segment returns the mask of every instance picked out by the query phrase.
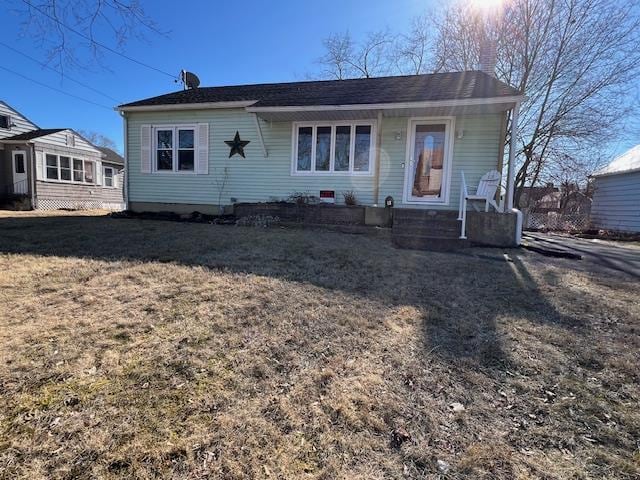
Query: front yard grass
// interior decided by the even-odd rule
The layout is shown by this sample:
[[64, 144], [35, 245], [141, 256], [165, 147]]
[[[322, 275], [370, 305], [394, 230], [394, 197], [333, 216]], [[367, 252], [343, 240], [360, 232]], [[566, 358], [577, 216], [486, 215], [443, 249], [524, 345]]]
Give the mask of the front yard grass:
[[[636, 478], [640, 473], [639, 285], [629, 277], [570, 260], [554, 259], [516, 250], [472, 249], [456, 254], [396, 250], [382, 238], [306, 230], [264, 229], [74, 215], [15, 214], [0, 217], [0, 479], [248, 478], [373, 479], [394, 478]], [[464, 411], [453, 412], [451, 403], [462, 403]]]

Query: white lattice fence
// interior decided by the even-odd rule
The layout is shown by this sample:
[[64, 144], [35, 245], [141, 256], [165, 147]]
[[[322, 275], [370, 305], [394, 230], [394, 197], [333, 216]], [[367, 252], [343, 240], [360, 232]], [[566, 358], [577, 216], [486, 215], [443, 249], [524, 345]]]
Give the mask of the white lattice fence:
[[82, 201], [63, 199], [39, 199], [37, 201], [37, 208], [43, 210], [57, 210], [62, 209], [77, 210], [100, 209], [119, 211], [124, 209], [124, 205], [121, 203], [110, 203], [99, 201]]
[[559, 231], [570, 231], [585, 230], [589, 228], [589, 214], [560, 214], [556, 212], [542, 213], [527, 213], [525, 224], [525, 228], [530, 229], [537, 229]]

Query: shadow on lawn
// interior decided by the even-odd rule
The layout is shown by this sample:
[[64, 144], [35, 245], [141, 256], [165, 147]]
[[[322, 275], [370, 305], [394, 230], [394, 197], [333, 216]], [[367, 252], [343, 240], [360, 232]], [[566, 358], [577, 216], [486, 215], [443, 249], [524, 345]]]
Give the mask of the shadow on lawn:
[[[509, 315], [521, 316], [532, 322], [553, 324], [570, 329], [581, 322], [562, 316], [547, 299], [518, 257], [519, 251], [511, 251], [509, 261], [499, 249], [471, 250], [462, 254], [448, 254], [394, 249], [388, 241], [370, 237], [306, 230], [293, 231], [274, 228], [264, 232], [254, 228], [102, 217], [62, 216], [58, 217], [16, 217], [0, 219], [0, 252], [91, 259], [107, 261], [164, 262], [203, 267], [226, 272], [261, 275], [333, 289], [391, 306], [411, 305], [423, 314], [425, 351], [452, 360], [470, 361], [491, 368], [507, 368], [509, 361], [504, 349], [504, 340], [497, 327], [497, 318]], [[580, 325], [579, 333], [588, 329], [588, 325]]]

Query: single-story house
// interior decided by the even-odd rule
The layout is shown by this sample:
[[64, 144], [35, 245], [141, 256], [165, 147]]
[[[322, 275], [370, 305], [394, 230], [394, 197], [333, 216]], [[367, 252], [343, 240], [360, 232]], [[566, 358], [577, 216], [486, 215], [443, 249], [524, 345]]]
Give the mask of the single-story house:
[[98, 208], [121, 210], [124, 206], [123, 192], [124, 158], [115, 152], [97, 147], [73, 130], [66, 128], [42, 129], [4, 102], [0, 101], [0, 203], [27, 202], [30, 208], [45, 209], [75, 209]]
[[129, 210], [216, 213], [228, 206], [241, 203], [282, 200], [300, 192], [342, 203], [344, 193], [353, 193], [359, 205], [383, 207], [392, 203], [395, 213], [403, 209], [420, 210], [433, 217], [447, 214], [456, 222], [464, 185], [473, 194], [482, 176], [496, 169], [503, 180], [496, 196], [500, 213], [512, 213], [514, 148], [509, 148], [509, 162], [503, 162], [508, 112], [514, 112], [512, 138], [516, 138], [517, 112], [524, 94], [483, 71], [472, 71], [357, 79], [193, 88], [119, 105], [124, 122], [127, 177], [126, 199]]
[[637, 145], [615, 159], [605, 167], [598, 171], [592, 176], [594, 180], [594, 191], [591, 212], [591, 224], [593, 228], [614, 231], [635, 233], [640, 231], [640, 145]]

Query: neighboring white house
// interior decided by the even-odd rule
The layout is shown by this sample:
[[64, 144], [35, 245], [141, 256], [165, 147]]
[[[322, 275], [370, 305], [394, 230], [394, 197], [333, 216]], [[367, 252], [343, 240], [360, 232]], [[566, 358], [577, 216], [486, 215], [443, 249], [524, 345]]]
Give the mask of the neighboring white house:
[[639, 144], [614, 160], [608, 165], [593, 175], [595, 182], [595, 188], [591, 212], [591, 221], [593, 228], [623, 232], [640, 232], [640, 146]]
[[26, 202], [31, 208], [44, 209], [67, 209], [100, 208], [118, 210], [124, 208], [123, 197], [124, 159], [115, 152], [94, 145], [73, 130], [64, 128], [42, 129], [4, 102], [0, 101], [0, 205], [14, 206]]

